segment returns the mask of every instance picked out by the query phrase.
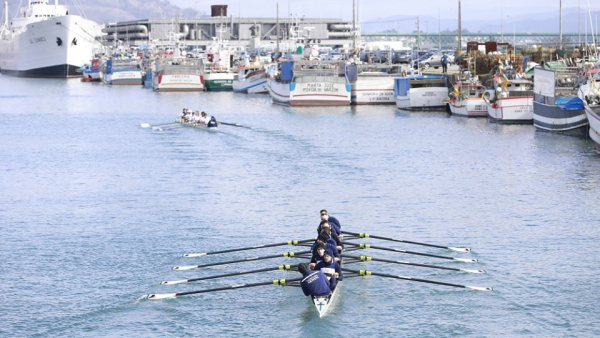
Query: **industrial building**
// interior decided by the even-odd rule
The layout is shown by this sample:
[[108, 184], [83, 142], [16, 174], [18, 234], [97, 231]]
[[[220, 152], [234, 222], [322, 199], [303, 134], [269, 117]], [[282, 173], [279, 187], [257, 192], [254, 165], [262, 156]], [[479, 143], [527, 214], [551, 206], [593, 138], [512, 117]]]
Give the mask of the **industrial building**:
[[291, 32], [298, 31], [301, 44], [309, 39], [314, 43], [327, 46], [349, 47], [352, 41], [352, 23], [339, 19], [286, 18], [248, 18], [227, 16], [227, 5], [212, 5], [212, 15], [194, 18], [150, 19], [121, 22], [106, 25], [103, 31], [108, 34], [103, 38], [110, 44], [117, 39], [124, 44], [131, 45], [151, 44], [160, 45], [171, 45], [177, 38], [181, 44], [189, 46], [206, 46], [220, 37], [224, 40], [228, 40], [230, 45], [244, 47], [254, 44], [276, 44], [278, 33], [281, 40], [288, 38]]

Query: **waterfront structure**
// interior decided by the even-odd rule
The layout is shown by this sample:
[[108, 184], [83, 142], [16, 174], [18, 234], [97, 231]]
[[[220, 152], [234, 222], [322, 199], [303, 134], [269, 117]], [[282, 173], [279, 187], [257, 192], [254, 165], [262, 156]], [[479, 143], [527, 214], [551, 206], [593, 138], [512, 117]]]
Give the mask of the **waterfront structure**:
[[[150, 43], [156, 45], [172, 45], [173, 35], [181, 36], [180, 43], [186, 46], [207, 46], [220, 36], [232, 46], [242, 50], [251, 47], [250, 49], [261, 48], [276, 51], [277, 47], [278, 27], [277, 18], [243, 17], [228, 17], [225, 11], [223, 16], [213, 13], [213, 16], [171, 19], [150, 19], [138, 20], [108, 24], [103, 30], [107, 34], [105, 38], [109, 43], [117, 39], [125, 42], [130, 45], [140, 45]], [[311, 42], [323, 45], [350, 47], [352, 40], [352, 24], [341, 19], [329, 18], [318, 19], [314, 18], [279, 18], [279, 39], [284, 40], [290, 38], [294, 31], [307, 32], [297, 40], [302, 44]]]
[[27, 7], [20, 8], [18, 17], [8, 21], [8, 6], [5, 1], [5, 21], [0, 32], [0, 69], [3, 74], [26, 77], [57, 77], [61, 78], [82, 76], [81, 67], [92, 60], [94, 50], [100, 48], [101, 44], [95, 38], [101, 34], [99, 25], [92, 21], [76, 15], [70, 15], [66, 6], [58, 5], [58, 0], [52, 5], [46, 0], [34, 0], [29, 2]]

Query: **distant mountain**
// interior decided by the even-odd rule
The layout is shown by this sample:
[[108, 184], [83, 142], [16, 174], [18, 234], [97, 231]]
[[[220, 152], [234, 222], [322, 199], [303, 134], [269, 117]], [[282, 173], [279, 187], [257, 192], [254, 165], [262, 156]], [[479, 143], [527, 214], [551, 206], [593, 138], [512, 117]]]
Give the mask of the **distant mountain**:
[[[178, 16], [185, 17], [193, 17], [201, 14], [190, 8], [183, 9], [176, 6], [167, 1], [155, 0], [79, 0], [78, 2], [83, 10], [87, 18], [100, 23], [146, 19], [174, 18]], [[27, 0], [8, 0], [9, 4], [9, 14], [11, 19], [18, 10], [19, 3], [23, 6], [27, 6]], [[69, 13], [80, 15], [73, 1], [68, 1]], [[59, 5], [65, 5], [65, 0], [59, 0]], [[55, 0], [50, 0], [51, 4]]]
[[[531, 15], [514, 14], [508, 13], [502, 23], [502, 31], [506, 34], [511, 34], [514, 30], [518, 33], [559, 33], [559, 16], [557, 11], [547, 11]], [[391, 16], [371, 20], [362, 23], [362, 33], [392, 32], [409, 33], [417, 31], [417, 21], [415, 17], [409, 16]], [[419, 20], [421, 32], [434, 34], [438, 32], [438, 23], [442, 31], [456, 31], [458, 19], [443, 18], [438, 22], [438, 17], [428, 16], [421, 16]], [[462, 28], [470, 32], [501, 33], [501, 20], [481, 20], [473, 19], [463, 16]], [[578, 8], [564, 8], [563, 13], [563, 33], [578, 33]], [[584, 35], [586, 16], [589, 20], [588, 13], [582, 9], [580, 18], [581, 32]], [[591, 11], [595, 31], [596, 29], [596, 17], [600, 15], [600, 11]], [[588, 22], [588, 35], [591, 30]]]

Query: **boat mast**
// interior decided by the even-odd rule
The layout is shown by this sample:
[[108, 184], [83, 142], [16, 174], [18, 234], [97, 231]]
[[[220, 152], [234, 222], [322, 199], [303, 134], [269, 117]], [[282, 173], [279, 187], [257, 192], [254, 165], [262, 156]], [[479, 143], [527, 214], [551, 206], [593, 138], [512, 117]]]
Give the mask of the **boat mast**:
[[356, 52], [356, 47], [357, 43], [356, 38], [356, 0], [353, 0], [353, 16], [352, 20], [353, 20], [352, 24], [353, 38], [353, 43], [352, 47], [354, 52]]
[[458, 3], [458, 45], [457, 54], [460, 55], [461, 49], [462, 34], [461, 21], [461, 0], [459, 0]]
[[[591, 32], [592, 40], [592, 44], [595, 50], [595, 54], [597, 57], [598, 50], [596, 44], [597, 43], [596, 38], [594, 34], [593, 19], [592, 21], [591, 11], [589, 3], [589, 0], [587, 1], [588, 5], [588, 12], [590, 23]], [[587, 40], [586, 41], [587, 43]]]
[[563, 44], [562, 29], [562, 0], [560, 0], [559, 3], [560, 10], [559, 31], [559, 40], [560, 40], [559, 44], [561, 51], [562, 49]]
[[2, 26], [0, 30], [0, 37], [1, 39], [8, 30], [8, 3], [9, 2], [5, 1], [4, 6], [4, 21]]
[[277, 7], [276, 5], [277, 11], [276, 17], [277, 33], [277, 41], [276, 50], [279, 54], [280, 50], [280, 32], [279, 13], [279, 4], [277, 1]]

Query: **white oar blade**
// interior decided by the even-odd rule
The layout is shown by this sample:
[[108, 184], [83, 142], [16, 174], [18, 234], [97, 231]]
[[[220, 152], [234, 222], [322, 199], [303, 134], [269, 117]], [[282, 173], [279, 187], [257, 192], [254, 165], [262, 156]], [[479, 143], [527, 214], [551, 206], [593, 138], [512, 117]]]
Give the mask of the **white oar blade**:
[[143, 123], [139, 126], [142, 128], [150, 128], [151, 126], [151, 125], [147, 123]]
[[175, 298], [177, 297], [176, 293], [168, 293], [164, 294], [149, 294], [147, 295], [147, 299], [157, 300], [160, 299], [170, 299]]
[[486, 287], [468, 286], [467, 284], [466, 288], [478, 291], [483, 291], [487, 292], [489, 291], [493, 291], [493, 288], [491, 287]]
[[469, 248], [453, 247], [448, 247], [450, 250], [458, 252], [471, 252], [471, 249]]
[[459, 269], [463, 272], [479, 274], [485, 274], [486, 272], [485, 270], [477, 269], [478, 270], [468, 269]]
[[457, 258], [453, 258], [453, 260], [467, 263], [477, 263], [478, 261], [477, 259], [473, 259]]
[[193, 258], [205, 256], [208, 254], [205, 252], [203, 253], [187, 253], [182, 255], [182, 257], [189, 258]]
[[177, 266], [173, 267], [173, 270], [188, 270], [197, 269], [197, 265], [193, 265], [191, 266]]
[[186, 279], [182, 280], [166, 281], [164, 281], [159, 284], [164, 285], [174, 285], [179, 284], [188, 283], [188, 280]]

